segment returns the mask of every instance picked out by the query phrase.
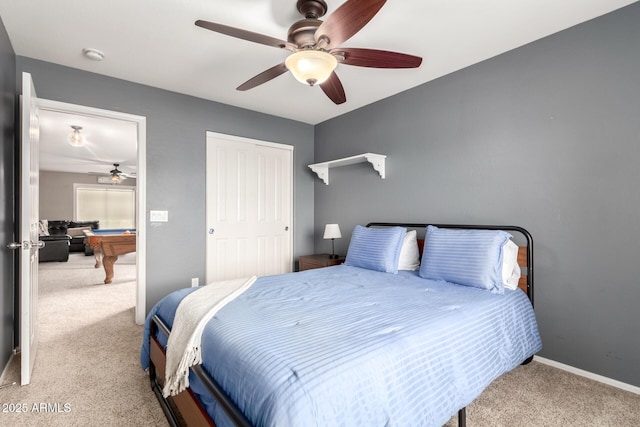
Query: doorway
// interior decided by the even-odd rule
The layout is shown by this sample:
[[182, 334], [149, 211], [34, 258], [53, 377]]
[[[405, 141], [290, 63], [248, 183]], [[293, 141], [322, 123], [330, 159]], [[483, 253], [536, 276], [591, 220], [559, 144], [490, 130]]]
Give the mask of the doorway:
[[[135, 125], [135, 136], [137, 144], [135, 165], [136, 197], [135, 203], [136, 217], [136, 252], [135, 257], [136, 275], [135, 321], [138, 325], [144, 323], [146, 312], [146, 290], [145, 286], [146, 278], [146, 180], [146, 118], [141, 116], [84, 106], [43, 99], [39, 99], [40, 110], [89, 118], [104, 118]], [[83, 161], [78, 158], [78, 162]]]

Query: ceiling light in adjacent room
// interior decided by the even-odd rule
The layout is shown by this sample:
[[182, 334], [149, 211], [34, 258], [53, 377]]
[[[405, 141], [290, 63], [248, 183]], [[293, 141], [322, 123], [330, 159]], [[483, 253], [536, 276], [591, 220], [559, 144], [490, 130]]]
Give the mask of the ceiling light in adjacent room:
[[67, 140], [70, 145], [76, 147], [82, 147], [84, 144], [84, 138], [82, 134], [79, 132], [83, 129], [82, 128], [81, 126], [76, 126], [72, 125], [73, 132], [69, 134]]
[[83, 51], [84, 56], [94, 61], [102, 61], [104, 58], [104, 53], [96, 49], [90, 48], [84, 48]]
[[313, 85], [322, 83], [328, 79], [337, 65], [337, 59], [329, 53], [319, 50], [302, 50], [292, 54], [285, 60], [285, 64], [297, 80], [304, 84]]

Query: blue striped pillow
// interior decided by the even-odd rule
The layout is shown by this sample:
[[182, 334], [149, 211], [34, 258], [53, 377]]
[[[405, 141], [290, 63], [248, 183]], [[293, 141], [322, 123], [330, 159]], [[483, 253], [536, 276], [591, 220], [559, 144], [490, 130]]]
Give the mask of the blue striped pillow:
[[504, 287], [502, 280], [502, 262], [503, 258], [502, 249], [505, 243], [512, 237], [509, 233], [499, 230], [471, 230], [445, 229], [432, 226], [427, 226], [422, 262], [419, 275], [425, 279], [441, 280], [462, 285], [489, 290], [494, 293], [503, 293]]
[[344, 264], [367, 269], [392, 273], [397, 273], [400, 253], [406, 229], [402, 227], [378, 228], [370, 228], [357, 225], [352, 234], [348, 250]]

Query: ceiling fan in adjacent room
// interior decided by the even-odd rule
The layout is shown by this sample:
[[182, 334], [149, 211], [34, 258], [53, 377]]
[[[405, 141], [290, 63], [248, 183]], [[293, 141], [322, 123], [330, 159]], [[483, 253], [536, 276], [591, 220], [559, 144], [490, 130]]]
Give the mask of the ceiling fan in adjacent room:
[[114, 163], [114, 169], [109, 172], [111, 177], [111, 181], [114, 183], [119, 183], [123, 180], [127, 178], [127, 177], [123, 172], [118, 169], [119, 165], [118, 163]]
[[346, 100], [345, 92], [340, 80], [334, 70], [338, 64], [366, 67], [395, 69], [419, 67], [422, 61], [420, 57], [391, 51], [360, 48], [344, 48], [339, 46], [354, 35], [372, 19], [387, 1], [385, 0], [348, 0], [335, 10], [324, 22], [320, 18], [327, 12], [327, 3], [322, 0], [297, 0], [297, 10], [305, 17], [290, 26], [286, 41], [245, 30], [202, 20], [195, 21], [195, 25], [216, 32], [237, 38], [282, 49], [288, 50], [292, 52], [284, 62], [268, 69], [240, 85], [237, 90], [244, 91], [265, 83], [290, 70], [299, 82], [313, 86], [318, 84], [326, 95], [336, 104], [343, 104]]
[[119, 184], [124, 180], [128, 178], [135, 178], [135, 174], [129, 174], [124, 172], [119, 169], [120, 163], [113, 163], [114, 168], [107, 173], [97, 172], [91, 172], [88, 174], [109, 177], [109, 181], [112, 183]]

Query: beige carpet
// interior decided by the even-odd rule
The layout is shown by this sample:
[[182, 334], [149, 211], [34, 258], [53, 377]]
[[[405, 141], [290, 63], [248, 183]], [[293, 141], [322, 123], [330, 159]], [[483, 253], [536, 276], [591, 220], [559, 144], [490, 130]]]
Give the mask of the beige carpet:
[[[548, 427], [601, 427], [640, 426], [640, 395], [634, 394], [533, 361], [530, 365], [521, 366], [497, 379], [467, 408], [467, 427], [513, 427], [517, 426]], [[448, 427], [457, 426], [457, 417], [445, 425]]]
[[[93, 425], [118, 426], [168, 426], [161, 409], [149, 385], [148, 376], [140, 369], [139, 352], [143, 327], [134, 324], [135, 293], [135, 254], [122, 255], [115, 265], [115, 275], [112, 285], [103, 285], [104, 269], [93, 269], [95, 258], [73, 253], [67, 263], [40, 263], [39, 346], [31, 383], [27, 386], [16, 385], [0, 390], [0, 402], [19, 404], [27, 413], [0, 413], [0, 425], [25, 426], [88, 426]], [[19, 358], [15, 358], [2, 383], [19, 382]]]
[[[135, 274], [135, 256], [125, 255], [116, 263], [114, 283], [103, 286], [104, 271], [93, 269], [93, 258], [74, 253], [68, 263], [42, 263], [40, 278], [40, 345], [31, 385], [23, 387], [16, 385], [0, 389], [0, 404], [23, 404], [26, 413], [0, 413], [0, 426], [168, 426], [158, 402], [150, 389], [147, 375], [140, 370], [139, 357], [142, 327], [134, 324]], [[530, 365], [520, 367], [496, 380], [482, 395], [467, 408], [467, 423], [468, 427], [529, 426], [537, 427], [568, 426], [582, 427], [593, 426], [640, 426], [640, 396], [605, 385], [533, 361]], [[19, 381], [19, 363], [14, 363], [1, 384]], [[446, 426], [451, 427], [458, 425], [455, 416]]]

